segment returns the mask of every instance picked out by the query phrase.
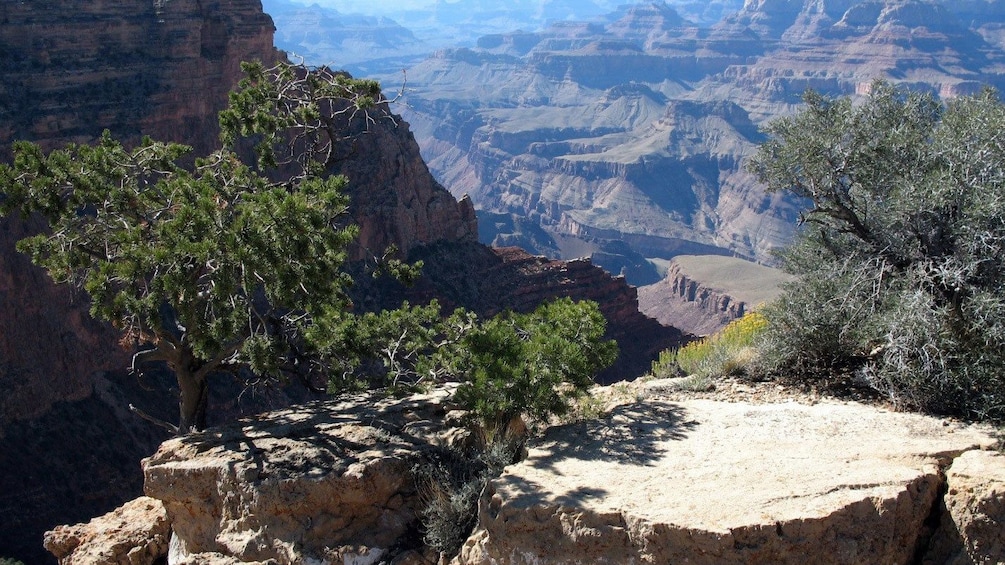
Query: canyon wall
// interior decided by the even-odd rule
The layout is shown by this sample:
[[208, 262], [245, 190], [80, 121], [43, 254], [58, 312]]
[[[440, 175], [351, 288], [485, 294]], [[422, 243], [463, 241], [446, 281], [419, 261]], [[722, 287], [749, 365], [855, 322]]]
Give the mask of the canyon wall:
[[677, 265], [673, 265], [664, 279], [657, 283], [639, 289], [640, 306], [642, 310], [662, 323], [670, 324], [697, 335], [706, 335], [714, 333], [730, 322], [743, 316], [751, 306], [729, 295], [725, 291], [700, 281], [694, 280]]
[[638, 288], [639, 303], [641, 311], [665, 324], [674, 326], [696, 335], [707, 335], [716, 332], [727, 324], [777, 297], [785, 283], [792, 280], [791, 276], [777, 269], [726, 256], [680, 255], [669, 263], [665, 277], [660, 282]]
[[83, 4], [66, 0], [41, 0], [30, 2], [5, 2], [0, 8], [0, 48], [4, 80], [0, 88], [0, 141], [5, 146], [13, 139], [29, 139], [50, 148], [69, 142], [88, 142], [107, 128], [120, 137], [136, 140], [142, 135], [187, 143], [204, 152], [216, 145], [216, 113], [225, 106], [227, 93], [241, 77], [240, 61], [254, 59], [272, 61], [278, 56], [273, 46], [273, 24], [257, 0], [182, 0], [139, 2], [128, 0], [99, 0]]
[[[865, 95], [876, 78], [948, 98], [977, 92], [985, 85], [1001, 87], [1005, 57], [1002, 29], [1005, 7], [1002, 3], [913, 0], [796, 0], [788, 1], [749, 1], [711, 25], [681, 18], [670, 2], [642, 2], [589, 22], [560, 22], [540, 31], [489, 35], [472, 48], [445, 49], [408, 70], [407, 116], [434, 173], [454, 194], [469, 193], [479, 213], [513, 216], [534, 223], [560, 244], [537, 250], [566, 260], [610, 242], [626, 243], [630, 252], [619, 257], [595, 253], [594, 260], [615, 274], [633, 253], [664, 261], [680, 254], [726, 254], [770, 264], [776, 260], [773, 251], [791, 242], [801, 203], [777, 193], [766, 193], [742, 164], [765, 138], [758, 129], [770, 120], [796, 111], [807, 87], [836, 97]], [[483, 228], [483, 241], [519, 240], [520, 234]], [[626, 271], [632, 284], [650, 284], [645, 272]]]
[[[168, 2], [39, 0], [0, 3], [0, 158], [9, 158], [10, 142], [20, 139], [35, 141], [48, 150], [70, 142], [87, 143], [106, 130], [132, 144], [143, 135], [190, 144], [202, 153], [217, 145], [217, 112], [226, 105], [226, 93], [239, 81], [241, 60], [276, 60], [272, 23], [257, 0], [172, 0]], [[41, 548], [41, 533], [55, 524], [84, 519], [111, 508], [141, 491], [138, 460], [153, 451], [166, 434], [127, 411], [131, 402], [160, 417], [171, 419], [171, 381], [152, 377], [142, 382], [124, 372], [130, 353], [118, 346], [119, 334], [90, 317], [84, 293], [53, 285], [47, 275], [14, 249], [14, 242], [41, 229], [37, 222], [4, 217], [0, 222], [0, 391], [0, 468], [4, 468], [0, 510], [5, 517], [0, 533], [0, 557], [15, 556], [29, 563], [44, 563], [53, 558]]]
[[[6, 517], [0, 532], [0, 557], [15, 557], [34, 564], [52, 560], [41, 548], [41, 532], [57, 524], [82, 520], [109, 509], [140, 492], [139, 459], [153, 451], [166, 434], [128, 411], [132, 403], [159, 418], [173, 420], [174, 383], [170, 375], [138, 378], [125, 372], [130, 353], [119, 346], [117, 332], [90, 318], [84, 293], [56, 286], [13, 247], [16, 240], [41, 229], [34, 221], [7, 217], [0, 222], [0, 416], [0, 466], [4, 471], [0, 508]], [[99, 1], [85, 4], [55, 1], [9, 2], [0, 5], [0, 73], [0, 148], [8, 158], [9, 143], [17, 138], [35, 141], [50, 149], [69, 142], [86, 143], [106, 129], [130, 144], [144, 135], [191, 144], [199, 154], [217, 146], [217, 112], [226, 105], [226, 94], [240, 78], [239, 61], [254, 59], [273, 61], [279, 57], [272, 45], [273, 25], [257, 0], [212, 1], [174, 0], [167, 2]], [[359, 308], [375, 307], [405, 298], [416, 301], [437, 297], [490, 314], [506, 307], [531, 308], [535, 300], [565, 295], [602, 300], [610, 334], [629, 344], [612, 379], [636, 376], [660, 349], [680, 342], [683, 335], [639, 314], [633, 288], [590, 265], [547, 263], [543, 277], [524, 267], [537, 262], [495, 252], [476, 243], [477, 225], [470, 200], [457, 201], [430, 175], [407, 124], [393, 115], [349, 133], [346, 155], [336, 171], [349, 177], [350, 207], [362, 233], [354, 255], [359, 260], [382, 252], [391, 243], [413, 258], [440, 256], [443, 264], [430, 260], [426, 280], [408, 291], [359, 285]], [[219, 380], [210, 400], [221, 419], [291, 402], [286, 392], [254, 391], [241, 395], [243, 382]], [[477, 281], [475, 295], [450, 294], [453, 281]]]
[[[67, 143], [89, 143], [106, 129], [127, 142], [137, 142], [141, 135], [189, 144], [204, 153], [217, 145], [216, 113], [226, 106], [227, 92], [240, 80], [242, 59], [276, 60], [277, 54], [272, 45], [273, 25], [257, 0], [144, 2], [109, 0], [84, 3], [50, 0], [35, 2], [5, 2], [0, 8], [0, 75], [0, 150], [6, 154], [13, 140], [31, 140], [49, 150]], [[84, 296], [53, 287], [46, 275], [13, 249], [13, 243], [39, 227], [8, 217], [0, 222], [0, 309], [4, 327], [0, 347], [7, 365], [0, 374], [0, 384], [8, 395], [0, 413], [0, 423], [45, 412], [54, 400], [74, 400], [90, 394], [89, 373], [123, 367], [124, 355], [113, 348], [98, 347], [115, 338], [112, 332], [89, 319]], [[52, 378], [57, 374], [67, 374], [70, 378]]]

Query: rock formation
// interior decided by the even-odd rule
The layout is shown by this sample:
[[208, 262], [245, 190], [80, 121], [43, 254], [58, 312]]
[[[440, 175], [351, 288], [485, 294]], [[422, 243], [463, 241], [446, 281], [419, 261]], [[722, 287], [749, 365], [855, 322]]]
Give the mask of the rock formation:
[[373, 110], [374, 122], [359, 116], [350, 122], [343, 133], [346, 139], [337, 144], [334, 153], [346, 156], [334, 165], [332, 173], [345, 175], [349, 183], [347, 190], [350, 196], [349, 210], [360, 231], [351, 260], [365, 260], [381, 254], [392, 244], [405, 256], [415, 248], [443, 242], [475, 242], [478, 230], [475, 212], [469, 199], [457, 200], [433, 178], [421, 156], [408, 124], [392, 113], [386, 103]]
[[144, 461], [145, 494], [162, 501], [173, 525], [172, 564], [259, 562], [283, 564], [314, 562], [374, 563], [393, 550], [403, 552], [417, 538], [420, 497], [412, 470], [456, 432], [444, 425], [449, 395], [444, 390], [399, 400], [366, 395], [341, 402], [322, 402], [274, 413], [264, 417], [165, 442], [157, 453]]
[[95, 565], [100, 563], [138, 565], [153, 565], [166, 555], [172, 530], [164, 505], [161, 501], [147, 497], [139, 497], [114, 510], [87, 523], [70, 526], [60, 526], [45, 535], [45, 548], [58, 558], [61, 565]]
[[[555, 257], [570, 259], [610, 241], [626, 243], [634, 253], [653, 259], [669, 259], [678, 254], [731, 254], [771, 264], [773, 250], [790, 242], [799, 203], [763, 192], [742, 163], [761, 139], [757, 129], [769, 119], [794, 111], [807, 87], [832, 95], [866, 94], [874, 80], [882, 78], [947, 97], [973, 93], [985, 85], [1002, 86], [1005, 5], [1000, 2], [942, 2], [923, 0], [749, 0], [737, 11], [706, 28], [681, 18], [668, 3], [654, 2], [627, 7], [598, 22], [560, 22], [543, 31], [491, 35], [480, 40], [476, 48], [444, 50], [410, 69], [407, 116], [435, 175], [455, 194], [470, 193], [477, 210], [534, 221], [556, 241], [558, 250], [538, 249]], [[596, 262], [616, 273], [623, 261], [597, 255]], [[483, 225], [483, 241], [515, 236], [507, 233], [490, 233]], [[627, 271], [631, 283], [650, 283]]]
[[639, 288], [640, 309], [664, 324], [675, 324], [683, 330], [698, 335], [709, 335], [720, 329], [730, 322], [743, 316], [751, 306], [715, 287], [706, 286], [699, 281], [693, 280], [675, 264], [669, 270], [665, 279], [652, 285]]
[[1005, 496], [1005, 457], [1000, 453], [972, 451], [965, 453], [956, 459], [946, 475], [949, 486], [939, 533], [940, 547], [945, 551], [932, 557], [945, 558], [942, 562], [954, 565], [961, 565], [969, 563], [994, 563], [1005, 559]]
[[731, 321], [738, 318], [775, 298], [780, 291], [780, 285], [791, 277], [776, 269], [725, 256], [678, 256], [668, 265], [666, 277], [657, 283], [638, 288], [640, 310], [664, 324], [673, 326], [696, 335], [706, 335], [716, 332]]
[[[453, 564], [609, 563], [820, 564], [996, 563], [1005, 559], [1002, 453], [984, 450], [997, 443], [992, 429], [832, 400], [775, 402], [666, 398], [655, 382], [604, 392], [614, 397], [608, 412], [597, 419], [553, 426], [530, 445], [527, 458], [491, 481], [479, 498], [479, 523]], [[173, 565], [260, 563], [381, 563], [433, 565], [438, 555], [420, 542], [421, 478], [414, 470], [464, 443], [464, 430], [452, 426], [449, 391], [441, 390], [399, 399], [363, 396], [306, 405], [166, 442], [144, 464], [147, 494], [164, 504], [153, 519], [134, 520], [134, 507], [156, 509], [145, 497], [87, 526], [60, 528], [46, 536], [48, 546], [63, 555], [64, 563], [123, 564], [122, 555], [148, 556], [160, 548]], [[169, 550], [163, 548], [162, 510], [174, 531]]]
[[[480, 500], [479, 525], [460, 552], [459, 564], [605, 563], [832, 564], [916, 563], [945, 549], [931, 542], [944, 487], [967, 498], [958, 504], [974, 515], [986, 507], [989, 513], [955, 526], [974, 533], [959, 562], [998, 562], [1005, 557], [1000, 548], [1000, 504], [1001, 455], [974, 451], [995, 444], [990, 430], [980, 431], [922, 416], [891, 413], [860, 405], [824, 402], [811, 406], [792, 403], [757, 405], [700, 400], [670, 402], [653, 399], [621, 405], [602, 420], [553, 428], [530, 451], [529, 457], [489, 484]], [[958, 460], [964, 477], [973, 471], [980, 479], [960, 479], [959, 489], [953, 481]], [[970, 456], [991, 464], [984, 467], [970, 466]], [[956, 524], [958, 512], [946, 520]]]

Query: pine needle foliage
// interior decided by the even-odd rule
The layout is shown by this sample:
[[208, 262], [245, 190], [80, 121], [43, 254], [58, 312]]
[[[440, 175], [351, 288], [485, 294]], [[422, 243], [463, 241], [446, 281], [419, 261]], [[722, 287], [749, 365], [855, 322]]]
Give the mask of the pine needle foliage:
[[[349, 305], [345, 290], [352, 280], [344, 268], [348, 247], [359, 231], [347, 218], [346, 178], [326, 174], [332, 148], [345, 135], [347, 120], [375, 120], [387, 111], [376, 106], [380, 89], [370, 81], [354, 81], [342, 75], [283, 64], [267, 70], [258, 63], [244, 66], [249, 75], [222, 118], [226, 147], [195, 159], [187, 146], [144, 139], [137, 147], [127, 148], [106, 133], [93, 145], [71, 145], [45, 154], [35, 143], [15, 142], [13, 164], [0, 166], [0, 213], [34, 215], [48, 221], [48, 232], [19, 241], [18, 248], [49, 272], [54, 281], [81, 287], [91, 298], [91, 314], [123, 331], [123, 344], [140, 348], [132, 366], [136, 370], [149, 361], [164, 361], [177, 377], [180, 397], [179, 423], [171, 428], [181, 434], [205, 427], [208, 384], [211, 375], [249, 371], [260, 378], [284, 380], [294, 376], [309, 383], [324, 367], [306, 358], [315, 348], [304, 338], [319, 317], [344, 314]], [[237, 145], [250, 136], [257, 139], [257, 161], [246, 164]]]

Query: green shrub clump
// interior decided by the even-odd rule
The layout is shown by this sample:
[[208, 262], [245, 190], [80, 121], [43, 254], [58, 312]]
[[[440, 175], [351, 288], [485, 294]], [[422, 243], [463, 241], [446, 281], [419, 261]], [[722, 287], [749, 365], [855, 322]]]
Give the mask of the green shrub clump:
[[760, 313], [752, 312], [732, 322], [715, 334], [706, 338], [692, 342], [678, 349], [664, 350], [653, 364], [651, 371], [652, 376], [659, 378], [686, 376], [692, 377], [694, 387], [699, 388], [707, 384], [709, 379], [719, 376], [740, 374], [746, 371], [757, 357], [756, 340], [763, 332], [768, 322]]
[[[618, 353], [616, 341], [603, 339], [606, 323], [596, 303], [589, 301], [577, 302], [564, 298], [543, 304], [530, 313], [505, 312], [468, 328], [455, 338], [449, 339], [451, 346], [438, 348], [433, 361], [442, 365], [446, 373], [461, 382], [454, 399], [474, 414], [488, 433], [505, 430], [513, 419], [525, 415], [544, 421], [551, 417], [564, 415], [570, 409], [572, 401], [593, 385], [596, 374], [613, 363]], [[448, 326], [461, 326], [448, 320]]]
[[786, 191], [810, 205], [801, 215], [802, 227], [793, 246], [783, 256], [785, 269], [799, 277], [784, 287], [782, 297], [762, 310], [769, 321], [762, 350], [767, 369], [802, 378], [817, 378], [840, 373], [857, 375], [901, 407], [981, 419], [1005, 420], [1005, 145], [1000, 138], [1005, 126], [1005, 109], [993, 90], [943, 103], [926, 94], [913, 93], [879, 82], [862, 103], [807, 93], [805, 110], [772, 123], [766, 130], [770, 137], [749, 164], [770, 191]]

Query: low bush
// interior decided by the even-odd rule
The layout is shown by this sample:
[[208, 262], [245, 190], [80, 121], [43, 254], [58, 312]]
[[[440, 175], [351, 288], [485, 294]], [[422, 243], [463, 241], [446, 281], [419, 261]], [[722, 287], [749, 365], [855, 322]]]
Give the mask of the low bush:
[[795, 245], [783, 255], [785, 269], [797, 276], [777, 301], [763, 310], [769, 322], [762, 350], [766, 368], [795, 377], [817, 379], [839, 373], [857, 375], [901, 407], [970, 418], [1005, 421], [1005, 163], [1005, 146], [999, 136], [1005, 125], [1005, 107], [993, 90], [943, 103], [928, 94], [910, 92], [878, 81], [864, 100], [832, 99], [808, 91], [805, 110], [769, 124], [767, 141], [750, 162], [750, 169], [772, 191], [784, 191], [808, 204]]
[[478, 500], [486, 484], [492, 479], [499, 476], [507, 465], [517, 462], [523, 452], [525, 436], [513, 432], [509, 428], [491, 433], [480, 432], [471, 453], [448, 449], [441, 452], [414, 470], [417, 486], [422, 502], [420, 513], [424, 543], [447, 556], [455, 556], [476, 525], [478, 516]]
[[692, 388], [699, 388], [710, 379], [717, 376], [741, 374], [746, 371], [757, 356], [757, 350], [754, 346], [759, 335], [763, 333], [767, 323], [766, 319], [759, 313], [753, 312], [733, 321], [717, 333], [679, 348], [663, 351], [652, 366], [651, 375], [658, 378], [685, 376], [691, 377], [694, 382]]
[[455, 400], [477, 417], [483, 429], [498, 429], [524, 414], [541, 421], [567, 414], [574, 400], [594, 384], [594, 376], [614, 362], [618, 352], [616, 341], [604, 339], [606, 322], [595, 302], [587, 301], [576, 302], [565, 298], [543, 304], [530, 313], [506, 312], [469, 327], [459, 337], [449, 339], [453, 345], [436, 350], [434, 364], [445, 366], [445, 373], [460, 381]]

